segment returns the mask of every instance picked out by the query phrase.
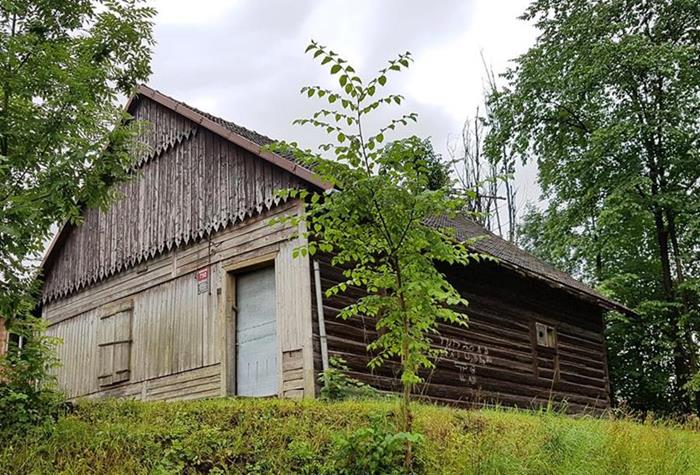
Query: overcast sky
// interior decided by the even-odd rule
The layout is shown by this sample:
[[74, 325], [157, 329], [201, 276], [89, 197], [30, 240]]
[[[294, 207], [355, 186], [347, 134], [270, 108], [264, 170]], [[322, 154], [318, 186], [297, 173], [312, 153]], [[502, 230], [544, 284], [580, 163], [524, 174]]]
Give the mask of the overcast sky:
[[[437, 150], [445, 155], [447, 142], [459, 134], [464, 121], [482, 101], [484, 70], [481, 53], [497, 73], [503, 71], [511, 59], [524, 52], [534, 41], [537, 32], [528, 24], [517, 19], [528, 4], [528, 0], [349, 0], [152, 0], [158, 12], [155, 29], [156, 43], [150, 86], [201, 109], [277, 139], [296, 140], [310, 147], [319, 141], [317, 132], [291, 125], [292, 120], [309, 114], [318, 106], [298, 93], [301, 86], [314, 84], [333, 85], [326, 71], [303, 52], [310, 39], [314, 39], [340, 53], [365, 77], [369, 77], [400, 52], [411, 51], [416, 61], [407, 72], [398, 74], [389, 91], [407, 97], [407, 106], [394, 112], [418, 112], [420, 123], [403, 132], [431, 138]], [[538, 193], [533, 170], [529, 167], [518, 175], [519, 202], [536, 201]]]

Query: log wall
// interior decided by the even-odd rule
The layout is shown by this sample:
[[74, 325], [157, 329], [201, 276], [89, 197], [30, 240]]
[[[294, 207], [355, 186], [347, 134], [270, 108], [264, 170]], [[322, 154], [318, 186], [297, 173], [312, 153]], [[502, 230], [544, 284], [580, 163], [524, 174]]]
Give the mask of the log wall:
[[[469, 317], [468, 328], [440, 324], [438, 335], [433, 340], [434, 347], [443, 350], [443, 355], [435, 361], [437, 368], [423, 374], [426, 383], [415, 389], [418, 395], [426, 399], [464, 406], [499, 404], [529, 408], [545, 405], [551, 401], [556, 405], [563, 404], [571, 412], [599, 411], [610, 406], [601, 309], [548, 286], [531, 278], [527, 278], [488, 262], [470, 264], [465, 268], [444, 268], [447, 277], [470, 303], [464, 311]], [[366, 353], [366, 345], [375, 338], [374, 321], [365, 317], [344, 321], [337, 318], [338, 311], [363, 294], [360, 290], [351, 288], [344, 294], [324, 299], [324, 312], [329, 354], [343, 357], [348, 363], [352, 376], [385, 391], [399, 391], [398, 365], [391, 362], [376, 370], [366, 368], [371, 356]], [[555, 327], [557, 334], [556, 350], [537, 346], [534, 325], [536, 321]], [[328, 256], [319, 258], [323, 291], [342, 280], [341, 269], [332, 267]], [[314, 323], [315, 366], [317, 373], [321, 369], [318, 325]]]

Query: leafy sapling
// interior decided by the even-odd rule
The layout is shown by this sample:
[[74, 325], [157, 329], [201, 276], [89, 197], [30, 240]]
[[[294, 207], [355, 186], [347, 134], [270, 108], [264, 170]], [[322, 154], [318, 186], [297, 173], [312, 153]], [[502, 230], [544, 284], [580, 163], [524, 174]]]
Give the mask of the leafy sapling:
[[305, 243], [295, 250], [297, 255], [305, 256], [323, 252], [332, 256], [332, 264], [344, 269], [345, 280], [325, 291], [328, 298], [352, 287], [364, 290], [365, 296], [341, 310], [339, 317], [345, 319], [361, 316], [373, 318], [379, 336], [368, 345], [372, 368], [397, 359], [400, 364], [403, 393], [401, 408], [401, 431], [411, 432], [412, 422], [410, 403], [412, 388], [422, 381], [420, 370], [433, 367], [438, 351], [432, 344], [431, 335], [437, 333], [439, 321], [465, 326], [468, 318], [456, 308], [468, 304], [440, 271], [440, 265], [464, 265], [479, 256], [468, 251], [469, 242], [459, 242], [452, 231], [425, 225], [427, 218], [437, 216], [453, 216], [465, 209], [465, 199], [453, 196], [449, 179], [436, 185], [434, 164], [426, 152], [425, 141], [414, 136], [385, 143], [385, 136], [418, 119], [415, 113], [402, 114], [370, 134], [366, 118], [382, 107], [401, 105], [405, 97], [396, 94], [380, 95], [392, 74], [408, 68], [412, 60], [410, 53], [401, 54], [369, 81], [363, 80], [351, 65], [336, 53], [312, 41], [307, 50], [337, 77], [339, 88], [334, 90], [311, 85], [300, 90], [310, 98], [317, 97], [328, 105], [307, 118], [296, 120], [296, 124], [313, 126], [324, 131], [331, 139], [316, 152], [299, 149], [295, 143], [278, 143], [273, 148], [280, 153], [292, 153], [298, 161], [316, 173], [328, 186], [326, 191], [304, 189], [279, 191], [281, 198], [297, 198], [306, 204], [301, 214], [280, 218], [286, 223], [304, 230], [302, 236]]

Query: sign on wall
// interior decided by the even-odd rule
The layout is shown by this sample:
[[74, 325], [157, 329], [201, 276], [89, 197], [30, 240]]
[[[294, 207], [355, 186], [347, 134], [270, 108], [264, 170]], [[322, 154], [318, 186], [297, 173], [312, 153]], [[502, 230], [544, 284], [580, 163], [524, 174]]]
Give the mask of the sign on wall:
[[195, 274], [195, 278], [197, 282], [198, 294], [203, 294], [208, 293], [210, 289], [209, 269], [208, 267], [203, 269], [198, 270]]

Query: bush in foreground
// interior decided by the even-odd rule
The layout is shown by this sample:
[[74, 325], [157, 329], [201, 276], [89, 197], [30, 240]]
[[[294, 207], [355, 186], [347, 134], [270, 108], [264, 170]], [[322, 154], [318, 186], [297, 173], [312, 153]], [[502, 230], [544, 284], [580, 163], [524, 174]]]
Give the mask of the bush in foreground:
[[[4, 435], [0, 452], [0, 473], [297, 473], [306, 474], [341, 473], [387, 473], [374, 448], [379, 447], [390, 457], [398, 414], [396, 403], [391, 401], [351, 401], [335, 403], [316, 401], [218, 399], [193, 402], [149, 403], [118, 401], [81, 402], [71, 414], [61, 417], [57, 423], [40, 427], [27, 434]], [[700, 433], [666, 424], [587, 418], [575, 419], [546, 412], [534, 414], [504, 409], [469, 411], [418, 404], [416, 408], [416, 430], [424, 435], [416, 450], [416, 469], [422, 473], [487, 474], [610, 474], [700, 474]], [[346, 455], [363, 449], [365, 456], [351, 459]]]

